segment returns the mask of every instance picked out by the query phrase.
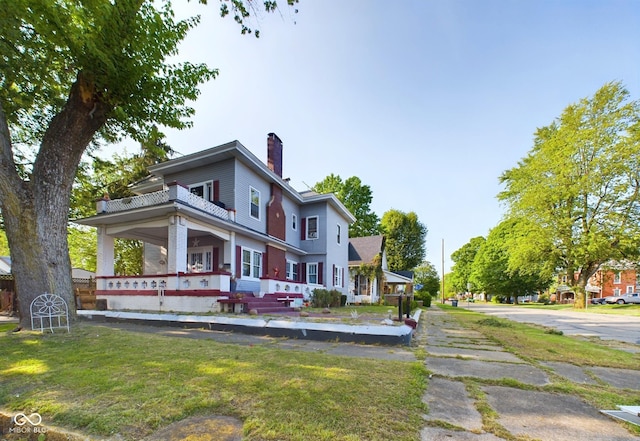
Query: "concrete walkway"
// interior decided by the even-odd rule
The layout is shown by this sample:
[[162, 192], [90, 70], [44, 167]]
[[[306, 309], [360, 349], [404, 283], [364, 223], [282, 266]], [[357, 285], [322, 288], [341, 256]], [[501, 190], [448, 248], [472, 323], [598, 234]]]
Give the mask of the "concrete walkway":
[[[437, 308], [429, 308], [419, 327], [420, 335], [417, 339], [427, 350], [426, 366], [432, 374], [423, 400], [428, 406], [428, 412], [424, 417], [426, 425], [421, 432], [421, 441], [458, 440], [480, 440], [521, 439], [547, 441], [619, 441], [639, 439], [621, 425], [573, 395], [537, 391], [536, 387], [552, 384], [551, 371], [577, 384], [593, 382], [590, 372], [597, 374], [598, 378], [614, 387], [629, 388], [640, 391], [640, 371], [592, 367], [584, 368], [564, 363], [547, 363], [537, 366], [528, 363], [507, 352], [479, 334], [461, 327], [445, 312]], [[485, 380], [475, 383], [482, 401], [496, 413], [501, 437], [485, 432], [482, 417], [468, 388], [476, 380]], [[510, 386], [491, 385], [491, 380], [506, 380]]]

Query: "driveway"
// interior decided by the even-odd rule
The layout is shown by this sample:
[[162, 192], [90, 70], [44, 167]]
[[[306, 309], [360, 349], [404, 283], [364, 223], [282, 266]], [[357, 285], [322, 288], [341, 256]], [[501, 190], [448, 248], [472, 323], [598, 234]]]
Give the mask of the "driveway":
[[598, 337], [604, 340], [611, 340], [640, 345], [640, 317], [592, 313], [588, 312], [579, 312], [568, 310], [552, 310], [506, 305], [498, 305], [492, 304], [459, 302], [459, 306], [487, 314], [515, 321], [526, 323], [532, 323], [557, 329], [561, 331], [566, 335], [577, 335], [589, 337]]

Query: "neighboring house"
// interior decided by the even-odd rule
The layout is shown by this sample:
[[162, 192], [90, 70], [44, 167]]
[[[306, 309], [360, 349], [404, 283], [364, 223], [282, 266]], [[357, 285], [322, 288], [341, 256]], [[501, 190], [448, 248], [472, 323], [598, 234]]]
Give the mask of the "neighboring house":
[[[97, 299], [107, 299], [109, 309], [167, 310], [197, 312], [220, 311], [223, 304], [245, 293], [258, 297], [277, 295], [295, 297], [298, 304], [310, 296], [314, 288], [336, 289], [346, 294], [348, 285], [348, 228], [356, 219], [333, 194], [297, 193], [282, 176], [283, 152], [282, 141], [272, 132], [267, 139], [268, 165], [264, 164], [241, 144], [235, 141], [149, 167], [150, 177], [133, 188], [137, 196], [116, 200], [103, 199], [97, 202], [98, 215], [76, 221], [81, 224], [98, 227], [97, 281]], [[114, 238], [138, 239], [144, 242], [143, 275], [114, 274]]]
[[347, 303], [378, 303], [385, 294], [408, 293], [412, 290], [413, 276], [412, 272], [393, 272], [388, 270], [385, 246], [385, 239], [383, 235], [351, 238], [349, 242], [349, 291], [347, 295]]
[[[600, 267], [587, 283], [586, 290], [589, 294], [589, 298], [602, 298], [610, 296], [618, 296], [627, 293], [640, 292], [640, 273], [636, 268], [635, 264], [628, 262], [608, 262], [607, 264]], [[570, 303], [574, 301], [574, 293], [571, 287], [568, 283], [567, 275], [559, 275], [559, 283], [556, 291], [557, 301], [560, 303]], [[579, 274], [577, 272], [574, 277], [577, 279]]]
[[610, 262], [600, 268], [590, 280], [590, 284], [598, 287], [601, 294], [595, 297], [617, 296], [628, 293], [638, 292], [640, 289], [640, 279], [639, 281], [640, 272], [636, 270], [636, 265], [628, 262], [620, 262], [612, 263]]

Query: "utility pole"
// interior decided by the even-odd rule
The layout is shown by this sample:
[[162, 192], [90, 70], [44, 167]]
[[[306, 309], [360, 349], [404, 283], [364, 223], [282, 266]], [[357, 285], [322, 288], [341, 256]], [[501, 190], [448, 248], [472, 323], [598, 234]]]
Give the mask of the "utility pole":
[[445, 302], [445, 277], [444, 258], [445, 248], [444, 243], [444, 239], [442, 239], [442, 251], [441, 255], [442, 262], [441, 260], [442, 270], [442, 284], [441, 293], [442, 291], [441, 300], [442, 304], [446, 303]]

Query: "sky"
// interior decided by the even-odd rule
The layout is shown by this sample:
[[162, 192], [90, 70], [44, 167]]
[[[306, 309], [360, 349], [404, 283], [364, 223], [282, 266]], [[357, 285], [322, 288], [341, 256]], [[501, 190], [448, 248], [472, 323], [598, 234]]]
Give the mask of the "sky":
[[[450, 255], [474, 237], [484, 236], [501, 221], [505, 209], [496, 198], [501, 189], [499, 178], [504, 171], [514, 167], [532, 148], [535, 129], [551, 124], [568, 105], [591, 96], [607, 82], [620, 81], [629, 90], [632, 99], [640, 99], [640, 0], [300, 0], [296, 13], [282, 0], [279, 12], [259, 14], [251, 24], [261, 29], [260, 39], [242, 34], [231, 18], [219, 18], [219, 3], [211, 0], [207, 6], [174, 0], [177, 17], [201, 14], [201, 24], [183, 41], [177, 61], [203, 62], [219, 71], [219, 77], [201, 86], [201, 95], [194, 105], [193, 127], [184, 131], [165, 130], [167, 143], [183, 155], [237, 140], [266, 163], [267, 134], [274, 131], [283, 141], [283, 174], [299, 192], [335, 173], [344, 180], [355, 175], [373, 191], [371, 209], [380, 217], [390, 209], [416, 213], [427, 229], [426, 258], [441, 273], [451, 270]], [[132, 141], [129, 152], [138, 150]]]

